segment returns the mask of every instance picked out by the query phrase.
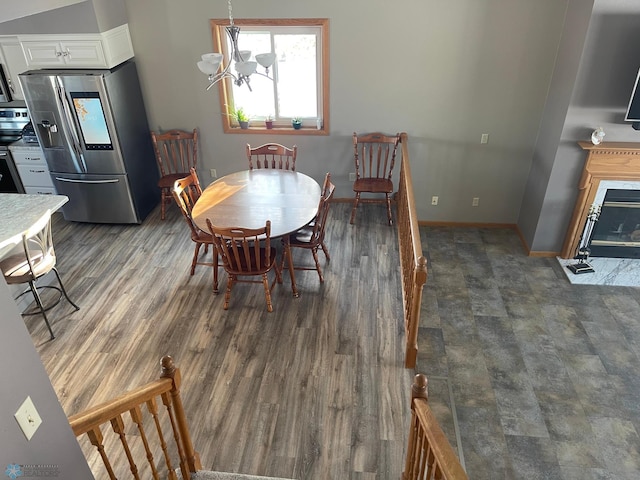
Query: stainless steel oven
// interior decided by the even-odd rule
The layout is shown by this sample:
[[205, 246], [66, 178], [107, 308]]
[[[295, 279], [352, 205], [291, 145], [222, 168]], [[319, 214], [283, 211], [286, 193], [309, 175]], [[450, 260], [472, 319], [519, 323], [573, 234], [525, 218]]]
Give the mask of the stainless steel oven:
[[3, 103], [12, 101], [12, 97], [11, 90], [9, 86], [9, 83], [7, 79], [7, 73], [4, 65], [0, 64], [0, 103]]
[[21, 138], [23, 129], [29, 122], [29, 118], [27, 108], [23, 107], [0, 107], [0, 192], [5, 193], [26, 193], [8, 147], [14, 142]]

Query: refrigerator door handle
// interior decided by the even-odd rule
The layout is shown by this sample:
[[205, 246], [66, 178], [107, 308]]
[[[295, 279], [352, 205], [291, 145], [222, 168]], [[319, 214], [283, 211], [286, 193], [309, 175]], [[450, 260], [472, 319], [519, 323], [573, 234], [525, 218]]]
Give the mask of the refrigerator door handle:
[[95, 180], [82, 180], [72, 179], [61, 177], [55, 177], [56, 180], [63, 182], [73, 183], [92, 184], [100, 184], [117, 183], [120, 181], [117, 179]]
[[60, 77], [56, 77], [57, 83], [58, 98], [59, 98], [61, 108], [67, 121], [68, 129], [71, 135], [71, 145], [74, 151], [75, 157], [80, 159], [80, 167], [82, 172], [87, 173], [87, 166], [80, 145], [73, 119], [69, 110], [68, 104], [66, 100], [66, 93]]

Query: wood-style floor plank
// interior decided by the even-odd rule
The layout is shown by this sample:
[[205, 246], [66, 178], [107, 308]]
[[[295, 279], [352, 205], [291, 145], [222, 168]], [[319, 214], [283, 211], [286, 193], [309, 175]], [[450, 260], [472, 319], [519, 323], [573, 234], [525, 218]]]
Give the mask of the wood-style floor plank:
[[[399, 478], [403, 467], [409, 415], [409, 392], [413, 371], [402, 368], [404, 339], [396, 230], [387, 226], [384, 206], [364, 205], [359, 209], [355, 225], [349, 225], [350, 203], [333, 203], [326, 237], [332, 260], [328, 263], [319, 252], [326, 283], [320, 284], [316, 271], [295, 271], [301, 298], [293, 298], [287, 271], [273, 292], [274, 312], [267, 313], [262, 285], [237, 284], [233, 289], [229, 311], [222, 310], [226, 274], [221, 273], [221, 295], [212, 294], [212, 268], [198, 265], [194, 276], [188, 275], [194, 248], [177, 208], [168, 209], [166, 221], [161, 221], [158, 208], [141, 226], [79, 224], [66, 222], [56, 213], [53, 230], [59, 269], [71, 297], [82, 309], [77, 312], [63, 302], [49, 314], [57, 339], [50, 341], [43, 321], [36, 316], [25, 320], [65, 412], [70, 415], [158, 377], [160, 357], [170, 353], [182, 371], [184, 404], [196, 446], [206, 469], [302, 479]], [[310, 252], [293, 250], [296, 263], [313, 264]]]

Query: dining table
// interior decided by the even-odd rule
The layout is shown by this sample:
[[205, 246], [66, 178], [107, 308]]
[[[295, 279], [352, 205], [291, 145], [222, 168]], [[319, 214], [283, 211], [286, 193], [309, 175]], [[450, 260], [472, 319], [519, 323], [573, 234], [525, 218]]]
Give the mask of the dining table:
[[289, 236], [310, 223], [316, 216], [322, 187], [313, 178], [296, 171], [273, 169], [251, 169], [237, 172], [221, 177], [206, 187], [193, 207], [192, 216], [194, 223], [205, 232], [209, 232], [207, 218], [214, 226], [223, 227], [262, 228], [269, 219], [271, 223], [271, 238], [282, 238], [283, 253], [287, 259], [287, 264], [290, 274], [293, 296], [299, 297], [295, 279], [293, 263], [289, 241]]

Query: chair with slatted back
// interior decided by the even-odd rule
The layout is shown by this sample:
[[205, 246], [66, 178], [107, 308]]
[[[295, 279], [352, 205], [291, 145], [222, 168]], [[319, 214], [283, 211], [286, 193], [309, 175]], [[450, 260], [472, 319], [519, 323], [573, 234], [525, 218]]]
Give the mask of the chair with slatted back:
[[253, 148], [248, 143], [246, 147], [246, 152], [249, 163], [249, 169], [252, 170], [255, 168], [276, 169], [295, 171], [295, 167], [297, 152], [297, 145], [290, 148], [276, 143], [269, 143]]
[[393, 136], [377, 133], [358, 135], [354, 132], [353, 136], [354, 156], [356, 176], [353, 186], [355, 197], [351, 215], [350, 223], [354, 224], [356, 212], [362, 193], [385, 194], [385, 199], [367, 199], [373, 202], [386, 202], [389, 226], [393, 224], [390, 195], [393, 191], [392, 173], [394, 167], [397, 148], [400, 138], [400, 133]]
[[[271, 246], [271, 222], [267, 220], [265, 227], [254, 229], [239, 227], [224, 228], [212, 225], [211, 220], [207, 218], [207, 224], [213, 238], [215, 246], [221, 257], [224, 268], [228, 275], [227, 288], [225, 293], [224, 310], [228, 309], [230, 301], [231, 291], [234, 285], [239, 282], [252, 283], [263, 283], [268, 312], [273, 312], [271, 292], [276, 282], [282, 283], [280, 267], [276, 261], [276, 248]], [[268, 274], [270, 270], [275, 270], [275, 278], [270, 287], [269, 283]], [[239, 277], [254, 277], [261, 276], [261, 280], [253, 280]]]
[[[29, 288], [20, 294], [21, 296], [30, 290], [39, 309], [35, 314], [41, 313], [50, 334], [51, 339], [55, 338], [53, 331], [48, 319], [46, 312], [59, 303], [63, 295], [76, 311], [80, 309], [69, 297], [56, 267], [56, 256], [53, 243], [51, 229], [51, 211], [47, 211], [41, 218], [30, 227], [28, 231], [23, 234], [21, 243], [0, 260], [0, 268], [8, 285], [29, 283]], [[57, 290], [59, 294], [56, 300], [45, 307], [37, 290], [44, 288]], [[49, 285], [37, 286], [36, 281], [53, 270], [56, 276], [60, 287]], [[24, 313], [24, 315], [32, 315], [32, 313]]]
[[166, 203], [170, 203], [172, 198], [172, 189], [176, 180], [183, 178], [189, 175], [190, 169], [197, 167], [198, 146], [198, 130], [195, 129], [191, 132], [174, 129], [161, 133], [151, 132], [152, 139], [160, 174], [158, 185], [161, 191], [161, 219], [165, 220], [165, 209]]
[[[205, 265], [213, 267], [213, 292], [218, 294], [218, 257], [211, 234], [203, 231], [194, 224], [191, 213], [196, 201], [200, 198], [202, 191], [197, 174], [195, 169], [191, 167], [189, 176], [176, 180], [173, 187], [172, 192], [174, 198], [183, 215], [191, 233], [191, 239], [195, 244], [195, 248], [190, 275], [194, 275], [196, 265]], [[199, 251], [203, 244], [205, 248], [204, 254], [207, 255], [209, 245], [212, 246], [213, 261], [198, 261]]]
[[[326, 185], [320, 199], [317, 215], [311, 227], [308, 226], [289, 236], [289, 243], [291, 248], [298, 248], [310, 250], [313, 256], [315, 267], [294, 265], [294, 270], [316, 270], [322, 284], [324, 280], [317, 253], [319, 248], [322, 248], [327, 262], [331, 261], [328, 251], [324, 242], [326, 225], [330, 206], [330, 202], [334, 194], [335, 186], [330, 180], [330, 174], [326, 174]], [[284, 255], [282, 261], [284, 265]]]

